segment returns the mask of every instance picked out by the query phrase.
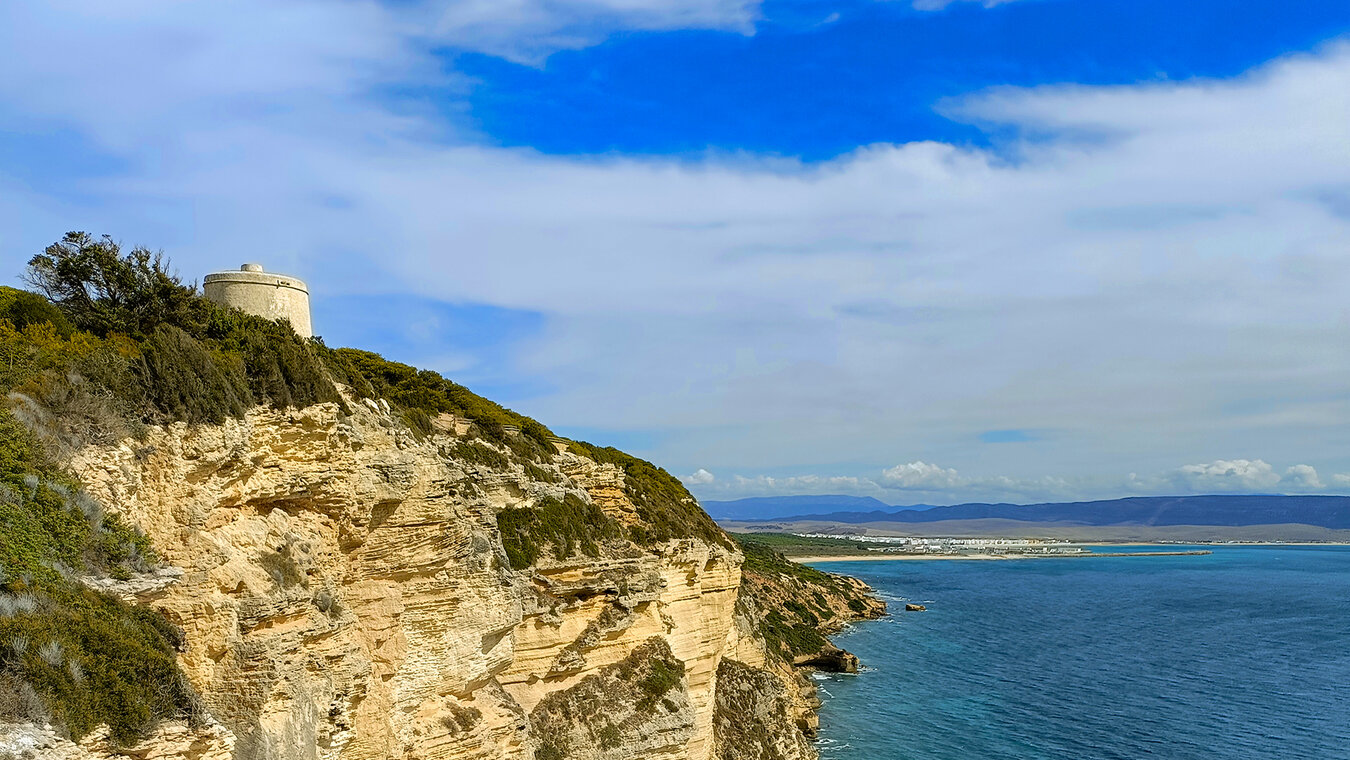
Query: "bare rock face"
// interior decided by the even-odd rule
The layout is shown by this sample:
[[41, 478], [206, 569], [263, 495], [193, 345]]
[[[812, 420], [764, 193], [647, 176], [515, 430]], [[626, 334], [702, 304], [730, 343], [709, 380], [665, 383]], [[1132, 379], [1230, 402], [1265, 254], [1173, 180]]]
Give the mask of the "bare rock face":
[[728, 658], [720, 663], [716, 730], [718, 750], [717, 760], [805, 760], [816, 757], [816, 753], [802, 733], [781, 731], [781, 726], [791, 723], [796, 698], [779, 678], [773, 674]]
[[536, 706], [531, 715], [533, 724], [541, 738], [537, 758], [580, 757], [607, 760], [622, 758], [683, 755], [697, 730], [696, 713], [690, 701], [684, 664], [674, 656], [664, 638], [655, 636], [632, 651], [629, 656], [586, 677], [574, 685], [551, 693]]
[[[506, 563], [495, 517], [500, 510], [573, 494], [621, 521], [635, 519], [618, 468], [564, 452], [546, 464], [492, 469], [456, 458], [455, 430], [419, 440], [377, 404], [344, 413], [333, 403], [298, 410], [259, 409], [222, 425], [152, 427], [142, 439], [77, 452], [69, 467], [96, 497], [145, 531], [170, 570], [108, 590], [160, 610], [186, 634], [180, 664], [218, 727], [163, 726], [154, 750], [71, 747], [37, 756], [79, 758], [131, 757], [173, 760], [453, 760], [513, 758], [745, 758], [719, 738], [718, 707], [764, 698], [759, 725], [786, 759], [814, 757], [788, 709], [794, 673], [767, 673], [762, 644], [735, 614], [742, 556], [732, 549], [687, 538], [649, 547], [608, 543], [597, 556], [548, 557], [519, 572]], [[728, 696], [717, 684], [733, 656], [739, 681], [758, 685]], [[611, 696], [602, 722], [581, 706]]]
[[234, 752], [234, 736], [220, 725], [192, 726], [176, 721], [162, 724], [146, 739], [130, 747], [114, 747], [105, 730], [92, 732], [77, 744], [62, 737], [50, 727], [25, 724], [0, 724], [0, 756], [20, 760], [114, 760], [128, 757], [146, 760], [231, 760]]

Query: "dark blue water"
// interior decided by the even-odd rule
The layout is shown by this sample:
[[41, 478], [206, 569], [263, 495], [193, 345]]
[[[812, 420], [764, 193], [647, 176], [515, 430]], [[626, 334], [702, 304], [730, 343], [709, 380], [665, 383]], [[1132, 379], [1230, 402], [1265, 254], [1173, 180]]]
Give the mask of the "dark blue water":
[[[859, 624], [837, 640], [872, 668], [859, 676], [822, 676], [822, 756], [827, 760], [965, 760], [975, 758], [1163, 758], [1170, 760], [1278, 758], [1350, 758], [1350, 547], [1218, 547], [1208, 556], [1045, 559], [1006, 561], [897, 561], [818, 563], [818, 567], [859, 577], [873, 585], [897, 612], [887, 619]], [[900, 613], [904, 600], [924, 603], [928, 612]]]

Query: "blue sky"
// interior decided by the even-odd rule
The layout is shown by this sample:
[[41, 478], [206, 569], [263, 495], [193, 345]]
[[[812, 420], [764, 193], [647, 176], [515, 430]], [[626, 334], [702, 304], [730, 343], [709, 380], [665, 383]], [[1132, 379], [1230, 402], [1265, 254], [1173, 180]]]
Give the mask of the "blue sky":
[[544, 61], [511, 61], [493, 55], [447, 51], [447, 63], [481, 83], [470, 91], [462, 120], [496, 145], [524, 146], [555, 154], [698, 154], [705, 151], [750, 151], [819, 160], [833, 158], [867, 144], [924, 140], [987, 144], [994, 137], [973, 126], [946, 118], [935, 106], [944, 100], [993, 86], [1027, 86], [1064, 82], [1103, 85], [1201, 77], [1231, 77], [1293, 50], [1305, 50], [1350, 30], [1350, 7], [1336, 2], [1287, 3], [1270, 0], [1219, 3], [1158, 0], [1026, 0], [991, 10], [972, 2], [953, 4], [941, 12], [917, 10], [904, 2], [853, 1], [764, 3], [753, 36], [711, 31], [622, 33], [586, 49], [558, 52]]
[[66, 0], [0, 7], [0, 240], [0, 277], [12, 282], [29, 256], [70, 228], [164, 249], [189, 279], [250, 259], [307, 278], [314, 293], [315, 327], [331, 345], [355, 345], [438, 370], [567, 434], [624, 447], [664, 465], [706, 498], [813, 492], [865, 493], [893, 503], [1060, 499], [1191, 492], [1350, 492], [1350, 101], [1350, 6], [1343, 2], [1097, 0], [757, 2], [753, 0], [407, 0], [398, 3], [240, 0], [229, 3]]

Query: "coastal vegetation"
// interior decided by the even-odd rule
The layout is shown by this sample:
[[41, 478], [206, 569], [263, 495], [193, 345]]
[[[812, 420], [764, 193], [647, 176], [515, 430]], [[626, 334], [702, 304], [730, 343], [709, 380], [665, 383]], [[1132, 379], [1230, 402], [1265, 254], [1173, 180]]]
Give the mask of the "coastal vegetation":
[[547, 546], [555, 558], [564, 559], [573, 556], [577, 550], [589, 557], [599, 556], [599, 541], [618, 538], [624, 533], [622, 527], [593, 503], [585, 502], [570, 492], [561, 500], [551, 497], [545, 497], [532, 507], [504, 509], [497, 514], [497, 522], [510, 567], [519, 570], [533, 566]]
[[600, 463], [617, 465], [625, 474], [625, 493], [634, 504], [643, 524], [633, 528], [632, 537], [637, 544], [646, 545], [676, 538], [694, 537], [709, 543], [731, 547], [732, 543], [725, 532], [712, 520], [678, 479], [663, 469], [612, 447], [599, 447], [575, 440], [568, 445], [572, 451]]
[[688, 709], [684, 663], [674, 656], [667, 642], [659, 637], [653, 637], [637, 647], [624, 659], [584, 678], [574, 686], [551, 694], [541, 701], [530, 716], [543, 741], [535, 756], [539, 760], [563, 760], [567, 758], [592, 758], [623, 744], [637, 745], [659, 739], [661, 716]]
[[788, 558], [799, 557], [830, 556], [850, 556], [874, 554], [875, 552], [857, 541], [846, 538], [831, 538], [783, 533], [760, 532], [732, 534], [741, 545], [752, 544], [778, 552]]
[[195, 709], [192, 693], [176, 664], [175, 648], [181, 641], [178, 633], [160, 614], [84, 588], [76, 578], [82, 574], [123, 578], [152, 569], [157, 561], [147, 539], [101, 506], [52, 463], [34, 436], [8, 412], [0, 409], [0, 695], [0, 720], [52, 720], [77, 739], [98, 724], [108, 724], [114, 742], [132, 742], [157, 720], [169, 716], [191, 717]]
[[[625, 526], [605, 514], [601, 508], [569, 494], [562, 500], [546, 496], [532, 507], [506, 509], [498, 513], [497, 520], [509, 563], [515, 570], [531, 567], [547, 546], [555, 559], [566, 559], [579, 550], [587, 556], [597, 556], [601, 542], [612, 540], [626, 540], [641, 546], [650, 546], [674, 539], [690, 537], [731, 548], [731, 540], [702, 509], [679, 481], [663, 469], [613, 448], [572, 441], [568, 446], [572, 452], [602, 464], [614, 465], [624, 472], [624, 492], [635, 508], [639, 521]], [[538, 467], [527, 461], [524, 465], [527, 474]], [[555, 482], [557, 477], [536, 478], [545, 482]]]
[[817, 655], [829, 645], [825, 636], [838, 630], [850, 620], [862, 617], [874, 617], [884, 613], [885, 605], [872, 597], [866, 585], [847, 577], [830, 574], [792, 561], [756, 535], [733, 535], [745, 558], [742, 568], [742, 612], [750, 618], [765, 641], [769, 653], [788, 662]]
[[[436, 415], [449, 414], [472, 420], [476, 433], [511, 450], [519, 459], [531, 462], [550, 459], [553, 448], [549, 440], [554, 436], [546, 427], [531, 418], [518, 414], [480, 396], [430, 370], [424, 370], [389, 360], [373, 352], [348, 348], [334, 350], [322, 349], [320, 353], [338, 381], [348, 385], [357, 396], [363, 398], [383, 398], [403, 412], [404, 419], [415, 431], [427, 436], [433, 431], [432, 420]], [[510, 435], [508, 427], [518, 428], [521, 436]]]
[[[136, 340], [111, 331], [116, 327], [138, 330], [152, 322], [155, 298], [127, 298], [119, 288], [116, 307], [100, 308], [103, 296], [113, 291], [91, 287], [100, 296], [78, 306], [71, 291], [69, 312], [37, 294], [0, 287], [0, 393], [6, 394], [15, 410], [0, 409], [0, 683], [0, 717], [10, 720], [52, 720], [76, 739], [98, 724], [108, 724], [114, 742], [131, 742], [161, 717], [192, 715], [194, 699], [175, 662], [179, 633], [160, 615], [83, 587], [78, 576], [97, 575], [125, 578], [154, 568], [157, 559], [147, 539], [96, 502], [55, 465], [54, 445], [129, 429], [133, 409], [166, 397], [153, 373], [163, 347], [152, 343], [155, 329], [141, 333], [149, 350], [141, 351]], [[134, 261], [122, 269], [107, 264], [107, 248], [89, 254], [90, 276], [102, 282], [107, 273], [117, 289], [131, 275], [141, 274]], [[43, 259], [40, 280], [64, 293], [68, 246]]]
[[[476, 432], [530, 461], [548, 457], [550, 432], [538, 422], [506, 409], [432, 372], [397, 363], [365, 350], [328, 348], [322, 341], [301, 339], [283, 322], [274, 322], [210, 302], [170, 271], [167, 259], [140, 247], [126, 253], [112, 240], [73, 231], [30, 261], [27, 279], [43, 296], [6, 287], [0, 290], [0, 318], [8, 323], [0, 345], [7, 372], [7, 388], [27, 389], [54, 396], [73, 373], [107, 399], [114, 412], [141, 422], [216, 422], [239, 417], [257, 403], [282, 408], [341, 401], [335, 382], [346, 384], [357, 398], [385, 398], [396, 406], [414, 429], [430, 433], [430, 416], [446, 412], [473, 420]], [[524, 436], [508, 436], [506, 426], [517, 427]]]
[[86, 233], [70, 233], [29, 262], [28, 279], [49, 301], [55, 312], [37, 310], [32, 304], [33, 295], [5, 288], [12, 310], [23, 304], [20, 320], [6, 319], [0, 334], [0, 353], [6, 360], [4, 390], [25, 396], [70, 425], [55, 438], [66, 444], [124, 434], [142, 424], [178, 421], [218, 423], [261, 403], [283, 408], [339, 399], [323, 360], [321, 347], [298, 338], [287, 326], [219, 306], [203, 298], [169, 271], [163, 258], [140, 247], [126, 254], [109, 237], [96, 240]]
[[839, 591], [840, 577], [792, 561], [775, 547], [773, 543], [763, 541], [763, 537], [759, 535], [732, 534], [745, 557], [743, 571], [769, 576], [777, 576], [792, 579], [801, 583]]
[[467, 441], [457, 444], [452, 451], [457, 459], [466, 463], [480, 466], [490, 470], [505, 470], [511, 466], [511, 458], [494, 448], [477, 441]]

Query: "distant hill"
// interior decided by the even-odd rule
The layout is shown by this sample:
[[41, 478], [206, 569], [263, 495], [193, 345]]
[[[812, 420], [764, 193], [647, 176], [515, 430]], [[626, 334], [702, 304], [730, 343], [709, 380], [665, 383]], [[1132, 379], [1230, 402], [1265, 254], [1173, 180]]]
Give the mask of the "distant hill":
[[[704, 504], [713, 517], [726, 520], [791, 520], [855, 524], [887, 522], [908, 524], [992, 519], [1036, 523], [1091, 526], [1141, 525], [1146, 526], [1235, 526], [1304, 524], [1331, 529], [1350, 529], [1350, 496], [1204, 495], [1176, 497], [1135, 497], [1111, 500], [1023, 505], [975, 503], [938, 507], [921, 506], [896, 509], [869, 497], [824, 496], [754, 499]], [[844, 503], [866, 504], [871, 509], [831, 509]], [[767, 512], [779, 508], [771, 518]], [[825, 503], [832, 507], [816, 508]]]
[[[887, 504], [875, 498], [840, 495], [802, 495], [746, 498], [732, 501], [701, 501], [702, 507], [716, 520], [752, 520], [771, 519], [802, 514], [831, 512], [854, 513], [883, 510], [896, 510], [896, 506]], [[906, 509], [924, 509], [927, 505], [915, 505]]]

